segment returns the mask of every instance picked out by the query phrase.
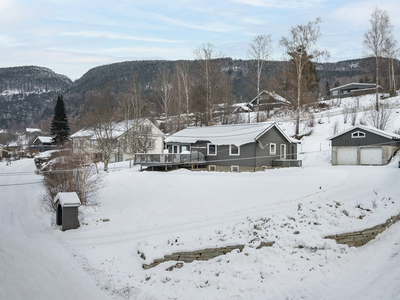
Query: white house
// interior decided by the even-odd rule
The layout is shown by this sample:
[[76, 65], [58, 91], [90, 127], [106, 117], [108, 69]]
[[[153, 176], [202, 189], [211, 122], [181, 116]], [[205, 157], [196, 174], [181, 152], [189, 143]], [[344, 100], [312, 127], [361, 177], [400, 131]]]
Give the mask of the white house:
[[157, 154], [163, 152], [165, 135], [154, 123], [147, 118], [143, 118], [138, 120], [123, 121], [106, 125], [95, 126], [98, 129], [92, 128], [84, 128], [71, 135], [72, 145], [74, 152], [81, 151], [92, 154], [101, 161], [102, 155], [101, 147], [102, 143], [99, 139], [105, 140], [109, 143], [113, 143], [113, 150], [110, 159], [110, 163], [133, 159], [135, 153], [150, 153]]

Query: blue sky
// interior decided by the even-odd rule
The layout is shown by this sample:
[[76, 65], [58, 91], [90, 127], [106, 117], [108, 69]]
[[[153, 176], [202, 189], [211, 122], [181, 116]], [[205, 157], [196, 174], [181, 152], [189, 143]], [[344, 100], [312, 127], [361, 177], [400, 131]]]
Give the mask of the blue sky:
[[279, 45], [280, 38], [287, 35], [291, 27], [314, 20], [318, 17], [322, 18], [319, 46], [330, 51], [330, 62], [363, 57], [362, 36], [369, 28], [369, 19], [375, 6], [388, 12], [393, 25], [396, 39], [400, 41], [400, 1], [391, 0], [369, 1], [288, 0], [234, 0], [204, 1], [118, 0], [109, 1], [101, 0], [1, 0], [0, 11], [0, 67], [31, 65], [47, 67], [76, 80], [91, 68], [101, 65], [130, 60], [163, 59], [167, 60], [194, 59], [193, 51], [204, 43], [212, 43], [216, 49], [227, 57], [248, 59], [248, 45], [254, 36], [262, 34], [271, 34], [273, 42], [272, 59], [280, 60], [283, 56], [283, 50]]

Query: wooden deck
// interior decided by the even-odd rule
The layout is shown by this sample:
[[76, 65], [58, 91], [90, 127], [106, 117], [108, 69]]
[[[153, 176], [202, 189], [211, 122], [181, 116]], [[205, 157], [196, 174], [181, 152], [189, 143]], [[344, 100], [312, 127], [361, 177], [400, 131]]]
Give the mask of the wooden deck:
[[143, 166], [150, 166], [155, 167], [155, 166], [159, 167], [164, 166], [195, 165], [205, 164], [206, 162], [205, 158], [203, 154], [199, 152], [193, 152], [189, 154], [174, 154], [170, 153], [166, 154], [135, 154], [135, 158], [134, 163]]

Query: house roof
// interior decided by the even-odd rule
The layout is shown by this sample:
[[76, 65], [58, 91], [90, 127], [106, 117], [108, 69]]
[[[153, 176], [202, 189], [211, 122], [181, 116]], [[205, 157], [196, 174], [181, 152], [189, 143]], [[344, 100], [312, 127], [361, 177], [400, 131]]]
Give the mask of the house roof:
[[289, 142], [295, 142], [290, 138], [273, 122], [266, 122], [264, 123], [234, 124], [232, 125], [220, 125], [204, 127], [189, 127], [178, 132], [165, 139], [165, 143], [188, 143], [192, 144], [198, 141], [208, 141], [211, 143], [218, 145], [227, 145], [232, 144], [239, 146], [253, 142], [273, 127], [276, 127]]
[[[146, 118], [142, 118], [137, 120], [132, 120], [116, 122], [112, 123], [113, 128], [112, 129], [112, 138], [118, 138], [124, 134], [127, 130], [132, 128], [136, 125], [139, 125], [147, 120], [148, 121], [153, 124], [155, 128], [159, 131], [160, 134], [164, 135], [160, 129], [156, 126], [150, 120]], [[95, 133], [93, 129], [89, 127], [82, 129], [75, 133], [70, 136], [70, 138], [74, 139], [75, 138], [87, 138], [96, 139]]]
[[386, 138], [391, 139], [400, 140], [400, 135], [399, 135], [389, 132], [381, 130], [378, 129], [373, 127], [360, 125], [356, 125], [358, 126], [353, 126], [344, 131], [343, 131], [332, 136], [327, 138], [327, 140], [331, 140], [337, 137], [347, 133], [355, 129], [359, 129], [376, 134]]
[[[354, 89], [360, 89], [375, 88], [376, 86], [376, 84], [374, 83], [349, 83], [344, 85], [332, 88], [329, 90], [332, 91], [344, 89], [351, 89], [353, 85]], [[378, 87], [380, 87], [379, 85]]]
[[[262, 90], [264, 91], [260, 92], [259, 96], [262, 96], [263, 94], [268, 95], [278, 101], [286, 103], [289, 103], [286, 99], [275, 93], [270, 92], [265, 90]], [[253, 102], [257, 100], [258, 96], [256, 96], [256, 97], [252, 99], [249, 103], [251, 104]]]
[[53, 140], [53, 138], [48, 136], [39, 136], [32, 142], [35, 143], [35, 141], [39, 139], [42, 143], [47, 143], [51, 144]]

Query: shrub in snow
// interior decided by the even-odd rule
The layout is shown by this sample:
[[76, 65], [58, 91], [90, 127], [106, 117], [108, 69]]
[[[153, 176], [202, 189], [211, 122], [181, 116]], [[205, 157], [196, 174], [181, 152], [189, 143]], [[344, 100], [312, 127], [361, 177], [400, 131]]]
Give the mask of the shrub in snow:
[[84, 154], [78, 155], [73, 154], [71, 150], [65, 150], [52, 153], [42, 164], [42, 159], [38, 159], [37, 166], [41, 165], [40, 170], [44, 172], [46, 193], [45, 198], [51, 205], [54, 198], [59, 192], [76, 192], [83, 205], [87, 204], [88, 200], [96, 194], [97, 188], [102, 178], [98, 172], [95, 164], [91, 161], [90, 157]]

